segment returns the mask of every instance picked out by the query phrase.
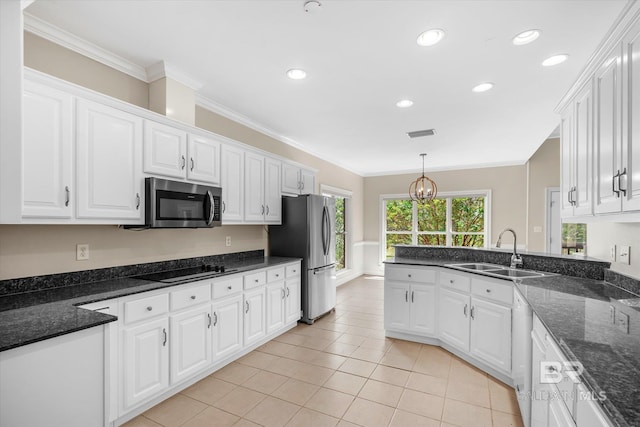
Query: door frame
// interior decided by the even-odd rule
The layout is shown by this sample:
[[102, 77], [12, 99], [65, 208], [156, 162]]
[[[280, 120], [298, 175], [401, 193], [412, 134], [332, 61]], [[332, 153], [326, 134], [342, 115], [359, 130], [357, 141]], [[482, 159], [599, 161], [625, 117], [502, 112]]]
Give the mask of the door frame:
[[[551, 253], [550, 241], [551, 233], [551, 208], [552, 193], [556, 192], [560, 193], [561, 191], [560, 187], [547, 187], [545, 190], [545, 252]], [[560, 230], [562, 230], [562, 220], [560, 221]], [[559, 210], [557, 215], [560, 215], [561, 211], [561, 205]], [[558, 238], [562, 239], [562, 231], [558, 237]], [[562, 249], [561, 247], [560, 253], [562, 253]]]

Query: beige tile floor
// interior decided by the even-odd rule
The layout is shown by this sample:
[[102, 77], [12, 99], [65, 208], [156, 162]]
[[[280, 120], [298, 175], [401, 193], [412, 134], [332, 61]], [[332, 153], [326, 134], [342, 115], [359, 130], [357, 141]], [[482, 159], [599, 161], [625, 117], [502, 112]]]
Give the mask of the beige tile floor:
[[232, 426], [403, 426], [449, 427], [454, 426], [485, 427], [522, 426], [515, 391], [439, 347], [385, 338], [383, 324], [383, 278], [362, 276], [338, 288], [337, 309], [311, 326], [301, 324], [127, 423], [126, 427], [182, 426], [187, 427]]

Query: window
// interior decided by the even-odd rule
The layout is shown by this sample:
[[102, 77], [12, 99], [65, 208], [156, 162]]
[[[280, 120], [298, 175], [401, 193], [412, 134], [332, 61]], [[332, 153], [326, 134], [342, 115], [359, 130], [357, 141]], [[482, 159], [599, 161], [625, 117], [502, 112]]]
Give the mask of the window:
[[382, 196], [382, 228], [385, 245], [382, 252], [383, 258], [394, 255], [393, 245], [400, 244], [439, 246], [454, 246], [485, 247], [489, 233], [488, 226], [488, 219], [490, 196], [490, 191], [480, 191], [482, 192], [444, 193], [430, 203], [422, 204], [412, 201], [405, 196]]
[[568, 255], [575, 254], [584, 254], [586, 245], [587, 235], [587, 229], [586, 224], [577, 223], [577, 224], [562, 223], [562, 254]]
[[325, 196], [334, 198], [336, 203], [336, 216], [334, 219], [335, 228], [336, 254], [336, 271], [339, 272], [349, 269], [349, 250], [350, 246], [349, 239], [349, 216], [350, 204], [352, 193], [349, 191], [332, 187], [325, 185], [321, 185], [321, 193]]

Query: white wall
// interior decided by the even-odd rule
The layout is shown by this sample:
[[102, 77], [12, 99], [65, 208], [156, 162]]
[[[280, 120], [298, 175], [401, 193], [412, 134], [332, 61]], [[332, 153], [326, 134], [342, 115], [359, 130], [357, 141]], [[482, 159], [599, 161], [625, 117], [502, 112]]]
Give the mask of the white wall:
[[633, 277], [640, 280], [640, 223], [595, 223], [587, 225], [587, 256], [597, 258], [609, 262], [610, 260], [610, 249], [612, 245], [617, 245], [617, 253], [619, 253], [619, 245], [631, 246], [630, 253], [631, 264], [622, 264], [617, 254], [616, 261], [611, 263], [611, 270]]

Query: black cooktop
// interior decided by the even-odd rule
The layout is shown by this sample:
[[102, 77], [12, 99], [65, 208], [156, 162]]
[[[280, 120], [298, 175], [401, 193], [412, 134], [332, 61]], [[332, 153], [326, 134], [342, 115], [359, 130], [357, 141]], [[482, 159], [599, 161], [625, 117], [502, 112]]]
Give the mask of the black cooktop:
[[138, 279], [154, 281], [165, 283], [177, 283], [203, 279], [212, 278], [238, 271], [234, 268], [227, 268], [223, 265], [206, 264], [198, 266], [179, 269], [138, 276], [134, 277]]

